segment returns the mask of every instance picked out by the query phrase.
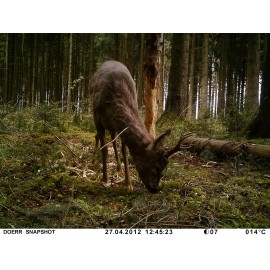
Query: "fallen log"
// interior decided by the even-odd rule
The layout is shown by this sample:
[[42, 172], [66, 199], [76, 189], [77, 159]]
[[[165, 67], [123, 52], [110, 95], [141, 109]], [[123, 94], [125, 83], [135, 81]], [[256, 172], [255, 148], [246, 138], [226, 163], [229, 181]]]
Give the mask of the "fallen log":
[[246, 156], [250, 155], [266, 159], [270, 159], [270, 145], [255, 144], [251, 143], [236, 142], [230, 141], [220, 140], [209, 138], [201, 138], [195, 137], [195, 133], [187, 133], [182, 135], [177, 146], [181, 149], [186, 149], [193, 152], [198, 153], [198, 154], [205, 150], [208, 150], [218, 156], [233, 157], [242, 154]]

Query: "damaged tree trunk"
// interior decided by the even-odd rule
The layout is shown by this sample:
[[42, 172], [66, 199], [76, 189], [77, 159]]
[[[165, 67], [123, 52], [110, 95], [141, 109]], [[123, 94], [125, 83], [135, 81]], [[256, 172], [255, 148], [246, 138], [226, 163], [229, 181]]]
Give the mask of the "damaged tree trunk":
[[162, 34], [146, 34], [145, 61], [144, 65], [145, 69], [145, 113], [145, 125], [148, 132], [155, 138], [156, 136], [156, 123], [158, 116], [158, 110], [160, 102], [160, 60], [163, 43], [162, 45]]
[[230, 141], [220, 140], [208, 138], [199, 138], [195, 137], [193, 133], [189, 133], [182, 135], [178, 144], [179, 150], [184, 148], [190, 151], [198, 153], [198, 154], [205, 150], [211, 151], [214, 155], [225, 157], [229, 157], [236, 156], [240, 154], [244, 154], [245, 156], [249, 155], [266, 159], [270, 159], [270, 145], [265, 145], [249, 143], [236, 142]]

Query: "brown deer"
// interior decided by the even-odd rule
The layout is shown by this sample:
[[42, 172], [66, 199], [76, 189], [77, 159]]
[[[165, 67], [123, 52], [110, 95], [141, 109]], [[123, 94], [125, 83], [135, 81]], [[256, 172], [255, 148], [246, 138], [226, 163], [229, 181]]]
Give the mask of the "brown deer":
[[178, 151], [178, 146], [167, 152], [162, 147], [165, 138], [170, 134], [170, 129], [154, 139], [147, 131], [140, 117], [137, 102], [135, 84], [128, 69], [122, 64], [116, 61], [107, 61], [101, 65], [94, 75], [92, 83], [94, 121], [97, 129], [96, 142], [96, 150], [100, 140], [103, 163], [103, 182], [106, 187], [110, 185], [107, 173], [107, 146], [105, 140], [105, 130], [109, 130], [113, 142], [113, 146], [117, 163], [117, 169], [121, 170], [121, 165], [114, 138], [116, 134], [120, 134], [122, 145], [122, 150], [125, 172], [125, 179], [128, 190], [132, 191], [132, 185], [129, 173], [128, 158], [127, 147], [132, 157], [140, 178], [148, 190], [154, 193], [162, 189], [159, 184], [162, 171], [167, 165], [169, 156]]

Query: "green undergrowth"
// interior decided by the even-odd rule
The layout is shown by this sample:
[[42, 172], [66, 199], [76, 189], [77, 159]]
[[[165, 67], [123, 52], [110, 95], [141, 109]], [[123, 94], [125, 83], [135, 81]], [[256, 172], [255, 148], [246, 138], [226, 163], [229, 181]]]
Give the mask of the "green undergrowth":
[[[133, 183], [134, 191], [130, 193], [126, 190], [123, 173], [117, 172], [112, 148], [109, 146], [109, 155], [108, 166], [112, 187], [106, 188], [99, 183], [102, 176], [101, 156], [99, 151], [94, 159], [95, 132], [90, 118], [70, 119], [60, 125], [56, 119], [47, 117], [49, 127], [45, 125], [29, 129], [24, 126], [18, 128], [18, 124], [9, 125], [12, 117], [2, 120], [3, 127], [0, 136], [0, 227], [5, 228], [45, 227], [62, 228], [182, 228], [203, 228], [207, 227], [224, 228], [270, 228], [270, 171], [269, 162], [261, 160], [245, 160], [240, 158], [234, 158], [218, 160], [213, 157], [197, 156], [184, 150], [175, 155], [169, 162], [162, 179], [164, 187], [160, 193], [154, 194], [149, 193], [138, 178], [137, 173], [131, 163], [131, 176]], [[210, 125], [199, 128], [199, 123], [191, 123], [186, 127], [174, 118], [169, 121], [165, 119], [158, 122], [159, 133], [174, 123], [174, 131], [168, 144], [172, 145], [176, 141], [180, 131], [197, 131], [201, 136], [211, 134], [226, 137], [226, 129], [219, 123], [215, 123], [215, 127]]]
[[183, 133], [190, 132], [195, 134], [200, 137], [211, 137], [215, 136], [217, 138], [224, 138], [228, 137], [228, 133], [226, 125], [224, 125], [223, 120], [219, 119], [201, 119], [189, 121], [188, 119], [182, 120], [177, 116], [173, 113], [165, 113], [157, 120], [157, 127], [159, 131], [166, 130], [171, 128], [173, 136], [178, 136]]

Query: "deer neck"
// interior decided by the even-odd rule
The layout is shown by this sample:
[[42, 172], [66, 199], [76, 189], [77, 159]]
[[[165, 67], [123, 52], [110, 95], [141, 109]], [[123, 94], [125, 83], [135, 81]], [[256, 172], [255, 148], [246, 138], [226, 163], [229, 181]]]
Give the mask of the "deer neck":
[[121, 134], [121, 138], [123, 142], [127, 145], [132, 156], [135, 157], [141, 154], [142, 152], [153, 140], [143, 124], [144, 123], [134, 123], [130, 125], [127, 125], [127, 129]]

